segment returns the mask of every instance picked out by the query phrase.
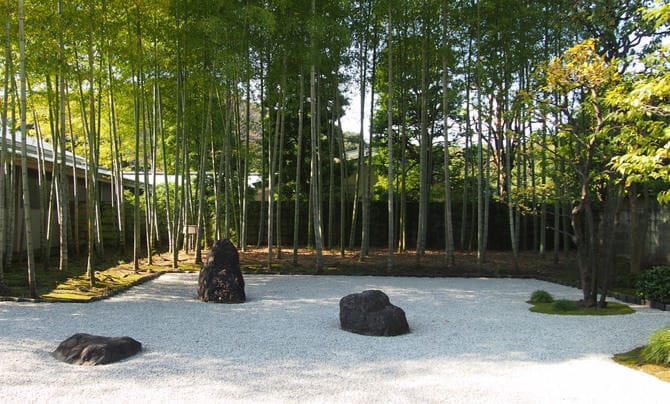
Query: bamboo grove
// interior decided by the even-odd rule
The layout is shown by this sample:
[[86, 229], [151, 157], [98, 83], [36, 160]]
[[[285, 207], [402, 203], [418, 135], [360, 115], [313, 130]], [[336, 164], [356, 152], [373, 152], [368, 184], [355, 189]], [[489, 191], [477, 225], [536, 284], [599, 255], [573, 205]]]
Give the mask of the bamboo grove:
[[[356, 250], [365, 258], [372, 243], [387, 246], [390, 267], [395, 252], [414, 248], [419, 263], [427, 248], [444, 250], [445, 265], [454, 265], [456, 249], [475, 250], [482, 264], [493, 239], [510, 250], [531, 249], [558, 261], [561, 249], [576, 248], [585, 303], [594, 305], [605, 296], [613, 254], [612, 223], [624, 201], [668, 201], [669, 91], [667, 33], [670, 8], [666, 1], [640, 0], [465, 0], [459, 1], [401, 0], [99, 0], [7, 0], [2, 6], [5, 16], [2, 106], [3, 135], [0, 152], [0, 286], [8, 266], [26, 256], [30, 284], [34, 284], [35, 252], [46, 266], [66, 268], [72, 255], [87, 254], [91, 283], [95, 256], [103, 253], [99, 167], [110, 170], [114, 227], [120, 253], [132, 252], [135, 269], [143, 257], [150, 261], [154, 250], [169, 249], [177, 268], [179, 251], [186, 243], [182, 229], [194, 224], [196, 260], [201, 261], [200, 247], [222, 237], [232, 238], [243, 251], [251, 244], [268, 246], [268, 265], [291, 244], [295, 263], [300, 244], [316, 249], [316, 271], [322, 269], [322, 249]], [[50, 173], [38, 163], [38, 177], [28, 177], [25, 147], [27, 135], [52, 145], [56, 157]], [[86, 157], [85, 196], [77, 195], [64, 160], [67, 152]], [[10, 196], [29, 192], [30, 181], [39, 181], [40, 217], [30, 216], [30, 198], [23, 197], [21, 210]], [[346, 109], [359, 111], [357, 131], [342, 130]], [[17, 227], [25, 229], [24, 248], [17, 250], [11, 236]], [[36, 240], [31, 233], [34, 220], [44, 229]], [[18, 211], [24, 211], [21, 226], [14, 220]], [[9, 153], [19, 143], [25, 146], [21, 153]], [[85, 221], [86, 235], [75, 231]]]

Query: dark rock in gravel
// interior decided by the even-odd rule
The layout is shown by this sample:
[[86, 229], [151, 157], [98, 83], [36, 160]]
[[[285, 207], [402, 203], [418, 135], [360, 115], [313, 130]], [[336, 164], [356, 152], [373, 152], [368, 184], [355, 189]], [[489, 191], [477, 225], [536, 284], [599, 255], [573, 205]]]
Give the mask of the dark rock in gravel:
[[387, 295], [381, 291], [377, 290], [367, 290], [360, 293], [356, 293], [345, 296], [340, 301], [340, 320], [341, 328], [347, 331], [365, 335], [376, 336], [394, 336], [404, 334], [409, 332], [409, 328], [404, 311], [400, 308], [391, 304]]
[[57, 359], [67, 363], [81, 365], [93, 365], [113, 363], [134, 355], [141, 351], [143, 345], [134, 339], [126, 336], [122, 337], [111, 337], [99, 336], [82, 333], [77, 333], [60, 343], [57, 349], [51, 354]]
[[238, 251], [232, 243], [227, 239], [215, 241], [206, 257], [205, 264], [201, 270], [199, 275], [198, 286], [198, 298], [205, 302], [236, 303], [243, 303], [246, 299], [244, 288], [244, 281], [240, 268]]

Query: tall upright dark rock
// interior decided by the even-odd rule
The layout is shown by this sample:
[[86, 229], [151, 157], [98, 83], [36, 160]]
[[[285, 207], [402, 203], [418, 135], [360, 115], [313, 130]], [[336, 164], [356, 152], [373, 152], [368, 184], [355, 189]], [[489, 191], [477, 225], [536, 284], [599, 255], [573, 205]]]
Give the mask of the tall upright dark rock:
[[205, 302], [234, 303], [243, 303], [246, 299], [244, 288], [244, 281], [240, 268], [238, 251], [229, 239], [223, 239], [215, 242], [208, 253], [206, 257], [205, 263], [199, 274], [198, 289], [198, 298]]

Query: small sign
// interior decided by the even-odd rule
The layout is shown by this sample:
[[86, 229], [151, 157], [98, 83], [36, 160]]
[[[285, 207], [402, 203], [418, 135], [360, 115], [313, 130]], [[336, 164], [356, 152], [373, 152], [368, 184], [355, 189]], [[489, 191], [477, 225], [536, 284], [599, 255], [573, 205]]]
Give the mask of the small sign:
[[197, 234], [197, 225], [186, 225], [184, 228], [184, 229], [183, 233], [187, 235], [193, 235]]

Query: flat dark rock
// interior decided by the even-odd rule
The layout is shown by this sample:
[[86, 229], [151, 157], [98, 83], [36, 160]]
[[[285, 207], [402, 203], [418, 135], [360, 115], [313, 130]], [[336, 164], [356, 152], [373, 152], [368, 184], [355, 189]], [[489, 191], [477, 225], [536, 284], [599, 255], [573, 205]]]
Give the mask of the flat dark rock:
[[206, 256], [205, 263], [199, 274], [198, 285], [198, 298], [205, 302], [232, 303], [243, 303], [246, 299], [244, 288], [244, 280], [240, 268], [238, 251], [229, 239], [224, 239], [216, 241]]
[[52, 354], [57, 359], [67, 363], [81, 365], [93, 365], [113, 363], [134, 355], [141, 351], [142, 347], [141, 343], [127, 336], [121, 337], [111, 337], [99, 336], [82, 333], [77, 333], [62, 342]]
[[360, 293], [356, 293], [345, 296], [340, 301], [340, 323], [342, 329], [348, 331], [364, 335], [377, 336], [394, 336], [404, 334], [409, 332], [409, 328], [404, 311], [400, 308], [391, 304], [387, 295], [381, 291], [377, 290], [367, 290]]

